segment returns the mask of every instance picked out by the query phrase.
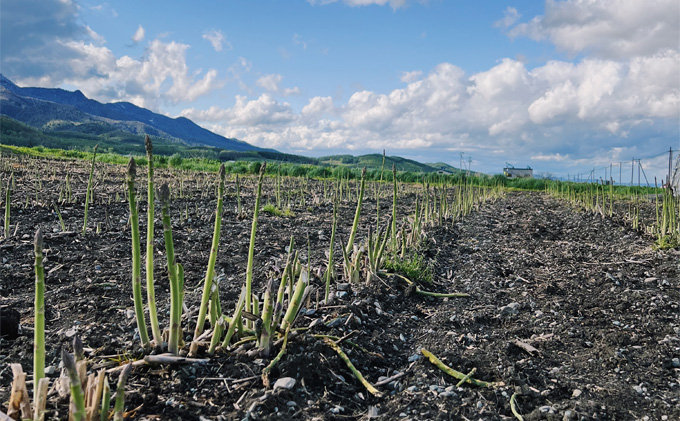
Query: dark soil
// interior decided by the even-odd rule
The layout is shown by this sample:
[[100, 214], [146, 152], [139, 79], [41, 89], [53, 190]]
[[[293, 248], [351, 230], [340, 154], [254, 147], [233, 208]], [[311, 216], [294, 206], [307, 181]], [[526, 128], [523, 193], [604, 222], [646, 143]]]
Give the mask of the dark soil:
[[[676, 250], [654, 251], [652, 238], [632, 229], [619, 218], [609, 219], [576, 210], [563, 202], [540, 193], [511, 192], [482, 206], [460, 221], [428, 228], [422, 254], [431, 264], [435, 284], [422, 287], [436, 292], [469, 292], [470, 298], [432, 298], [408, 294], [402, 282], [391, 277], [352, 285], [349, 294], [324, 307], [314, 293], [295, 326], [314, 326], [289, 339], [287, 351], [270, 375], [272, 383], [285, 376], [297, 380], [293, 389], [265, 389], [259, 376], [271, 359], [220, 350], [206, 364], [139, 366], [133, 370], [126, 388], [126, 408], [131, 419], [395, 419], [428, 420], [451, 419], [513, 419], [509, 398], [517, 392], [517, 410], [527, 419], [680, 419], [680, 253]], [[0, 403], [6, 412], [12, 376], [7, 364], [20, 362], [31, 377], [33, 340], [33, 234], [39, 225], [45, 231], [46, 333], [48, 377], [59, 377], [60, 349], [68, 346], [77, 332], [83, 339], [92, 370], [103, 367], [115, 370], [120, 362], [141, 357], [133, 312], [128, 205], [122, 200], [123, 167], [98, 165], [87, 234], [81, 235], [87, 169], [85, 164], [44, 161], [3, 162], [3, 182], [11, 167], [17, 178], [12, 198], [12, 237], [0, 241], [0, 303], [4, 315], [18, 311], [22, 328], [20, 336], [0, 338]], [[296, 216], [285, 218], [261, 214], [257, 236], [254, 290], [262, 291], [268, 278], [281, 272], [291, 234], [306, 264], [309, 237], [313, 274], [325, 267], [333, 206], [324, 199], [322, 182], [288, 179], [284, 194]], [[174, 195], [183, 194], [173, 200], [175, 251], [186, 272], [185, 341], [191, 339], [211, 242], [215, 207], [214, 174], [175, 174], [159, 170], [156, 181], [169, 180]], [[222, 304], [230, 314], [243, 283], [252, 216], [238, 218], [233, 178], [229, 181], [216, 271], [227, 276], [221, 287]], [[352, 374], [334, 350], [312, 334], [351, 336], [340, 344], [358, 369], [371, 384], [403, 372], [402, 376], [379, 387], [382, 397], [372, 396]], [[156, 294], [161, 325], [167, 325], [169, 293], [160, 221], [156, 221]], [[462, 385], [430, 363], [419, 350], [427, 349], [452, 368], [465, 373], [476, 367], [476, 379], [505, 384], [491, 389]], [[57, 200], [68, 171], [76, 201], [58, 206], [67, 228], [63, 233], [51, 202]], [[48, 401], [48, 419], [67, 419], [68, 399], [53, 392]], [[361, 240], [375, 220], [375, 201], [370, 187], [362, 214]], [[347, 200], [341, 204], [339, 233], [347, 239], [356, 203]], [[416, 187], [409, 188], [400, 200], [399, 219], [413, 211]], [[254, 180], [246, 177], [243, 184], [244, 210], [251, 216]], [[381, 218], [391, 213], [391, 191], [385, 191], [381, 203]], [[142, 242], [146, 233], [145, 195], [139, 197]], [[273, 181], [269, 180], [264, 203], [273, 202]], [[320, 278], [314, 278], [320, 295], [324, 296]], [[116, 385], [117, 373], [109, 374], [110, 384]], [[140, 190], [146, 187], [141, 173]], [[202, 348], [199, 357], [208, 357]]]

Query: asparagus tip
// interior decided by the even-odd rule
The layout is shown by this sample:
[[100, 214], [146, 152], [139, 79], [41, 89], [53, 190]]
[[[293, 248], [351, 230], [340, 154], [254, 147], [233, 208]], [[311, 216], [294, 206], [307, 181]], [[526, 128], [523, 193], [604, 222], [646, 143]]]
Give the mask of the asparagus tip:
[[133, 157], [130, 157], [127, 167], [127, 177], [129, 181], [134, 180], [134, 179], [136, 175], [136, 164]]
[[76, 359], [81, 360], [84, 356], [84, 352], [82, 340], [79, 335], [74, 336], [73, 345], [74, 352]]
[[223, 162], [220, 166], [218, 174], [220, 178], [221, 179], [223, 180], [225, 176], [226, 172], [224, 163]]
[[74, 371], [76, 370], [75, 361], [72, 355], [64, 348], [62, 348], [61, 353], [61, 355], [64, 367], [67, 371]]
[[361, 175], [362, 179], [365, 177], [366, 173], [366, 167], [363, 167]]
[[152, 151], [152, 144], [151, 139], [147, 134], [145, 137], [145, 148], [148, 155], [151, 155]]
[[160, 187], [159, 194], [159, 199], [162, 201], [168, 201], [170, 197], [170, 191], [169, 187], [167, 183], [165, 183]]
[[132, 363], [130, 362], [131, 363], [127, 363], [121, 372], [120, 376], [121, 380], [122, 378], [124, 383], [125, 381], [129, 375], [132, 369]]
[[36, 231], [34, 238], [34, 242], [35, 250], [38, 251], [42, 251], [43, 243], [43, 236], [42, 229], [39, 227]]
[[267, 161], [264, 161], [261, 166], [260, 169], [260, 175], [263, 175], [265, 172], [267, 163], [265, 162]]

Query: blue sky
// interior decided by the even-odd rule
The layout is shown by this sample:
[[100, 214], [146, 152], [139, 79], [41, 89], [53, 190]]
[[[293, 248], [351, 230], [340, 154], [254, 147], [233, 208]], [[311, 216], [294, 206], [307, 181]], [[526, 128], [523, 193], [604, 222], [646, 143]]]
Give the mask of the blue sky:
[[664, 177], [668, 159], [658, 155], [670, 147], [680, 149], [680, 4], [675, 0], [630, 0], [492, 1], [330, 0], [194, 1], [3, 0], [1, 6], [1, 72], [19, 85], [80, 89], [86, 95], [103, 102], [128, 101], [170, 116], [185, 116], [220, 134], [281, 151], [316, 156], [340, 153], [362, 154], [382, 151], [427, 162], [441, 161], [458, 166], [461, 151], [475, 170], [498, 174], [506, 162], [559, 176], [584, 172], [641, 156], [648, 177]]

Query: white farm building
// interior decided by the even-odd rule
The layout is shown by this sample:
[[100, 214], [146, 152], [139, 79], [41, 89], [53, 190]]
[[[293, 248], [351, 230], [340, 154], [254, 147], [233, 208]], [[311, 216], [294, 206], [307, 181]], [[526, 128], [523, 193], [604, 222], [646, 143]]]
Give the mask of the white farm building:
[[506, 177], [511, 179], [518, 178], [533, 178], [533, 169], [529, 167], [523, 168], [516, 168], [509, 164], [507, 164], [507, 167], [503, 168], [503, 173]]

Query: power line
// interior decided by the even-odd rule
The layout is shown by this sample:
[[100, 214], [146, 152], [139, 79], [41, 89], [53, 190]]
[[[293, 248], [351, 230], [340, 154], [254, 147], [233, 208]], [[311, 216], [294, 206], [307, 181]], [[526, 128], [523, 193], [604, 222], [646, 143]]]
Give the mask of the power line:
[[[649, 187], [649, 180], [648, 180], [641, 161], [646, 160], [644, 161], [655, 159], [665, 155], [669, 155], [669, 170], [667, 178], [671, 178], [671, 172], [673, 153], [672, 147], [665, 151], [644, 157], [634, 157], [629, 161], [621, 161], [617, 163], [610, 162], [608, 165], [599, 167], [593, 167], [593, 169], [589, 171], [573, 174], [568, 174], [567, 180], [569, 181], [582, 182], [593, 182], [596, 180], [595, 173], [597, 172], [604, 171], [607, 181], [613, 181], [613, 170], [615, 166], [619, 166], [619, 184], [623, 184], [622, 179], [623, 165], [626, 164], [631, 163], [631, 180], [630, 185], [633, 185], [635, 181], [635, 174], [636, 162], [637, 164], [638, 173], [637, 176], [639, 186], [641, 183], [641, 177], [643, 177]], [[607, 177], [607, 170], [609, 170], [609, 177]]]

